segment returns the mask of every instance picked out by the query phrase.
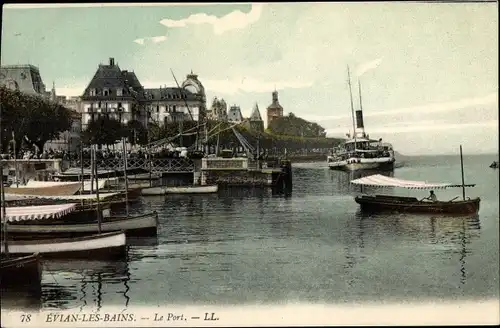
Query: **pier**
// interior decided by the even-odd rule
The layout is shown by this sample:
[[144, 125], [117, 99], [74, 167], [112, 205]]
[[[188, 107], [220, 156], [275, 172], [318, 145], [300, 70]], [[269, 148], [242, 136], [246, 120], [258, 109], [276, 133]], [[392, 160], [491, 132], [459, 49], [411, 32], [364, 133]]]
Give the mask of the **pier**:
[[[200, 159], [178, 158], [127, 158], [127, 171], [129, 175], [149, 173], [161, 176], [162, 184], [168, 184], [181, 185], [185, 184], [204, 185], [218, 184], [224, 186], [262, 186], [275, 187], [279, 189], [291, 189], [292, 173], [290, 161], [277, 159], [261, 160], [255, 160], [243, 157], [224, 158], [220, 157], [207, 157]], [[90, 175], [91, 159], [84, 159], [82, 164], [79, 160], [47, 159], [30, 159], [28, 160], [3, 160], [10, 172], [14, 172], [17, 165], [19, 179], [26, 181], [33, 178], [40, 180], [47, 180], [50, 174], [68, 173], [64, 180], [78, 180], [83, 167], [84, 176]], [[95, 159], [100, 177], [123, 177], [124, 160], [119, 158]]]

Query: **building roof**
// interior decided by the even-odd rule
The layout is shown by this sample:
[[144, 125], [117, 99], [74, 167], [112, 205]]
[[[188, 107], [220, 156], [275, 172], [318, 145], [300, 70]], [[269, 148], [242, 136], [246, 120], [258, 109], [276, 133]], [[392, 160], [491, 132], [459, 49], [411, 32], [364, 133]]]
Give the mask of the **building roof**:
[[190, 100], [200, 100], [200, 95], [194, 94], [188, 90], [182, 88], [172, 87], [167, 87], [163, 88], [150, 88], [144, 89], [145, 97], [146, 99], [151, 101], [162, 100], [179, 100], [183, 99]]
[[29, 64], [25, 65], [6, 65], [0, 67], [0, 85], [4, 85], [9, 88], [18, 90], [24, 93], [40, 95], [47, 97], [46, 93], [45, 86], [42, 80], [38, 67]]
[[235, 105], [231, 106], [227, 114], [228, 118], [228, 120], [233, 121], [243, 121], [243, 118], [240, 107]]
[[252, 112], [252, 113], [250, 117], [250, 121], [262, 121], [262, 120], [258, 106], [258, 104], [256, 103]]
[[[119, 66], [115, 63], [113, 58], [110, 58], [109, 63], [105, 65], [104, 64], [100, 64], [94, 76], [85, 90], [81, 98], [104, 99], [114, 98], [119, 99], [136, 99], [140, 100], [144, 98], [144, 88], [143, 88], [134, 72], [130, 72], [126, 70], [121, 70]], [[109, 87], [110, 94], [106, 96], [99, 92]], [[98, 91], [97, 96], [90, 96], [90, 89], [95, 89]], [[117, 96], [116, 89], [122, 88], [122, 96]]]

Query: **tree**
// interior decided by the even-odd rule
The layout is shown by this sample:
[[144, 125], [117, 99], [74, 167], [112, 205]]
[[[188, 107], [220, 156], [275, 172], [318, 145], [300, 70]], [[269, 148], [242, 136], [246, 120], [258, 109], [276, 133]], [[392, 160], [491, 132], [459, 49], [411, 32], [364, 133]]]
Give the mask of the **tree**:
[[39, 105], [37, 109], [32, 111], [27, 130], [25, 133], [25, 140], [30, 144], [36, 145], [39, 150], [42, 151], [46, 142], [50, 140], [53, 140], [58, 138], [61, 132], [69, 130], [71, 128], [72, 120], [70, 111], [56, 103], [44, 103]]
[[101, 116], [96, 119], [91, 120], [87, 126], [87, 129], [83, 133], [82, 139], [85, 144], [109, 145], [115, 144], [116, 142], [124, 136], [124, 128], [121, 122], [117, 120], [109, 118], [108, 116]]
[[316, 123], [307, 121], [301, 118], [296, 116], [292, 113], [288, 113], [290, 115], [277, 118], [270, 123], [268, 129], [272, 133], [278, 135], [282, 135], [306, 137], [326, 137], [326, 133], [325, 129]]
[[124, 131], [123, 137], [124, 136], [125, 136], [129, 142], [130, 144], [134, 145], [138, 144], [142, 145], [146, 145], [148, 141], [147, 134], [148, 133], [146, 129], [142, 124], [142, 123], [137, 120], [132, 120], [127, 123], [127, 125], [123, 127]]
[[1, 134], [1, 142], [2, 150], [6, 150], [14, 132], [15, 139], [18, 151], [21, 147], [20, 146], [23, 140], [32, 145], [36, 145], [41, 151], [47, 141], [58, 137], [59, 133], [69, 129], [71, 125], [71, 117], [70, 110], [60, 105], [53, 103], [38, 95], [34, 96], [25, 94], [17, 90], [11, 90], [2, 86], [0, 90], [1, 116], [0, 114]]

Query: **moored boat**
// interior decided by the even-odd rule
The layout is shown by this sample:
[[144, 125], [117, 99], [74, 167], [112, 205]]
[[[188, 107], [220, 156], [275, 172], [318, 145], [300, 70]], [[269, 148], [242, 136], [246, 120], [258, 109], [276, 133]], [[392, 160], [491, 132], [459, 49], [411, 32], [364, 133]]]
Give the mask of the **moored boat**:
[[155, 195], [178, 194], [195, 194], [216, 193], [218, 190], [218, 185], [209, 185], [205, 186], [176, 186], [178, 187], [170, 186], [166, 186], [148, 187], [142, 189], [142, 195], [151, 195], [151, 196]]
[[[88, 222], [61, 222], [55, 221], [44, 223], [30, 223], [11, 224], [9, 227], [9, 233], [13, 239], [18, 238], [34, 237], [38, 238], [43, 237], [50, 237], [62, 235], [67, 236], [73, 236], [95, 234], [99, 233], [99, 224], [96, 220]], [[101, 223], [101, 232], [123, 231], [127, 236], [131, 235], [136, 236], [141, 235], [145, 235], [149, 236], [157, 234], [158, 220], [158, 214], [155, 212], [134, 216], [114, 216], [104, 217]]]
[[38, 252], [37, 253], [24, 256], [17, 256], [14, 254], [10, 254], [7, 258], [3, 253], [0, 263], [0, 285], [2, 289], [18, 286], [29, 286], [34, 288], [41, 283], [42, 271], [41, 258]]
[[28, 195], [51, 196], [62, 196], [73, 195], [77, 193], [81, 188], [81, 183], [63, 183], [65, 184], [50, 185], [34, 187], [23, 186], [17, 187], [5, 187], [4, 192], [7, 194]]
[[[356, 185], [373, 187], [377, 188], [392, 187], [408, 189], [431, 190], [430, 196], [420, 200], [414, 197], [405, 197], [389, 195], [366, 195], [356, 196], [355, 200], [360, 206], [362, 211], [371, 212], [385, 212], [387, 211], [405, 213], [430, 213], [453, 214], [478, 214], [480, 207], [480, 197], [470, 198], [465, 196], [465, 187], [474, 187], [474, 184], [465, 184], [464, 180], [463, 167], [462, 148], [460, 145], [460, 152], [462, 176], [462, 184], [440, 183], [430, 183], [422, 181], [407, 180], [384, 176], [379, 174], [372, 175], [353, 180], [350, 182]], [[462, 187], [462, 199], [458, 201], [456, 197], [448, 201], [438, 201], [434, 194], [433, 189], [457, 188]]]
[[364, 195], [355, 197], [356, 203], [360, 204], [361, 209], [366, 212], [389, 212], [422, 213], [460, 214], [477, 214], [480, 207], [480, 198], [462, 200], [440, 201], [433, 201], [419, 200], [414, 197], [407, 197], [380, 195]]
[[[92, 258], [113, 258], [117, 256], [123, 256], [126, 250], [126, 240], [125, 235], [122, 231], [94, 235], [78, 238], [66, 238], [45, 240], [41, 239], [35, 240], [11, 240], [4, 238], [7, 242], [1, 246], [1, 253], [6, 253], [16, 255], [27, 255], [35, 253], [40, 253], [43, 257], [52, 256], [74, 257], [87, 256], [92, 256]], [[55, 205], [16, 207], [4, 208], [5, 213], [4, 217], [5, 227], [1, 230], [4, 234], [10, 227], [18, 222], [23, 222], [37, 220], [48, 220], [59, 219], [75, 211], [77, 204], [61, 204]]]
[[[65, 238], [41, 240], [13, 240], [9, 241], [9, 253], [18, 255], [27, 254], [31, 254], [38, 251], [44, 257], [84, 258], [89, 257], [93, 259], [103, 259], [122, 258], [126, 253], [126, 234], [120, 231], [73, 238]], [[4, 252], [4, 246], [2, 245], [1, 251]]]

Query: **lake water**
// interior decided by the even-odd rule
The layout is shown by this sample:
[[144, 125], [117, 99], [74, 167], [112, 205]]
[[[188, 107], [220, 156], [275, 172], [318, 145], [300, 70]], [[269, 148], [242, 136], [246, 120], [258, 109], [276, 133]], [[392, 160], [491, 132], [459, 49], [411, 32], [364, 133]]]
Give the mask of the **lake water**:
[[[334, 303], [436, 300], [470, 300], [499, 298], [499, 170], [487, 168], [496, 156], [464, 156], [466, 183], [477, 183], [477, 188], [467, 188], [468, 196], [481, 196], [481, 208], [478, 217], [458, 218], [406, 215], [362, 215], [352, 197], [358, 190], [349, 184], [352, 174], [328, 170], [325, 163], [295, 163], [293, 167], [293, 193], [287, 196], [273, 195], [269, 189], [228, 189], [212, 195], [153, 197], [134, 205], [133, 212], [155, 210], [159, 212], [161, 225], [158, 237], [136, 240], [129, 250], [129, 260], [122, 262], [45, 262], [41, 297], [19, 294], [2, 296], [2, 307], [15, 306], [48, 309], [78, 309], [87, 310], [110, 306], [121, 307], [194, 304], [279, 304], [291, 302]], [[434, 182], [461, 182], [459, 156], [411, 157], [404, 167], [393, 171], [396, 177]], [[459, 189], [436, 191], [439, 199], [450, 199], [463, 192]], [[399, 193], [424, 197], [428, 191], [404, 192]]]

